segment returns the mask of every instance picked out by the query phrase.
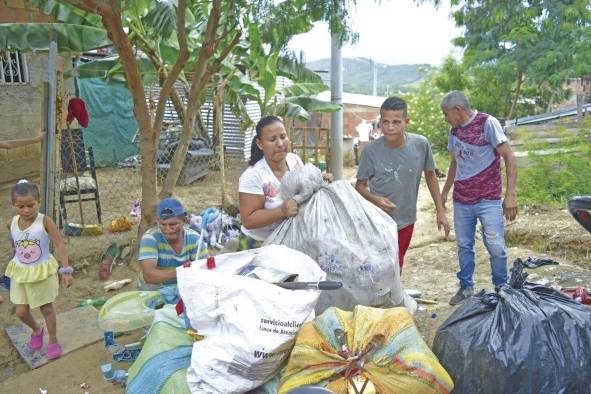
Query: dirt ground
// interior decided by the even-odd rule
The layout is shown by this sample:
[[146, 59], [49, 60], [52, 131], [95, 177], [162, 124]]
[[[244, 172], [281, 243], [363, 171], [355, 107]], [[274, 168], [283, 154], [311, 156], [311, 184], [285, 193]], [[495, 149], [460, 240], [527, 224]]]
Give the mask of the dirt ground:
[[[545, 266], [530, 271], [530, 278], [565, 285], [591, 285], [591, 278], [589, 252], [591, 248], [591, 236], [575, 222], [565, 210], [536, 210], [529, 209], [521, 213], [516, 221], [506, 226], [510, 262], [518, 257], [525, 258], [529, 256], [550, 257], [561, 262], [560, 266]], [[420, 290], [425, 298], [438, 300], [438, 305], [422, 306], [415, 316], [416, 323], [427, 343], [431, 344], [437, 329], [455, 308], [448, 305], [447, 301], [456, 291], [457, 254], [453, 233], [447, 241], [437, 231], [434, 219], [434, 207], [426, 187], [422, 184], [420, 192], [418, 217], [411, 247], [408, 253], [402, 278], [405, 287]], [[0, 307], [0, 393], [39, 393], [41, 388], [51, 393], [80, 394], [85, 392], [78, 386], [84, 382], [90, 385], [89, 393], [124, 393], [123, 388], [105, 382], [100, 372], [100, 365], [111, 361], [102, 343], [97, 343], [78, 350], [35, 370], [29, 370], [10, 343], [4, 332], [4, 327], [17, 321], [10, 301], [4, 301]], [[105, 295], [102, 282], [98, 280], [98, 263], [100, 254], [109, 243], [107, 238], [103, 244], [88, 241], [88, 237], [71, 237], [67, 240], [74, 264], [78, 269], [72, 289], [62, 291], [55, 304], [58, 312], [69, 310], [85, 299]], [[206, 178], [190, 186], [178, 188], [176, 194], [186, 205], [190, 211], [197, 212], [204, 207], [220, 205], [219, 172], [211, 171]], [[477, 245], [477, 265], [475, 280], [477, 288], [491, 288], [490, 269], [484, 246], [480, 241]], [[237, 199], [237, 179], [245, 165], [235, 164], [230, 166], [227, 189], [230, 195]], [[113, 279], [137, 278], [136, 266], [132, 263], [119, 266], [114, 270]], [[9, 204], [3, 203], [0, 207], [0, 215], [3, 219], [12, 216]], [[356, 169], [348, 168], [345, 172], [346, 178], [353, 180]], [[2, 248], [0, 256], [3, 260], [8, 259], [10, 251]], [[128, 368], [129, 364], [115, 364], [120, 368]], [[123, 235], [132, 239], [133, 231]], [[120, 291], [132, 290], [132, 284]], [[110, 292], [107, 297], [117, 293]]]

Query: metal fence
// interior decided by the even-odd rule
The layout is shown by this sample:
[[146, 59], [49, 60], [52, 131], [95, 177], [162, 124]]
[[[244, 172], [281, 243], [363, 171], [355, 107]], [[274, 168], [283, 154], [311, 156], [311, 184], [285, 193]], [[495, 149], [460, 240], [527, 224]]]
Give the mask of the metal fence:
[[[114, 242], [121, 244], [134, 242], [140, 217], [141, 183], [141, 155], [132, 155], [114, 164], [97, 164], [96, 153], [90, 141], [96, 141], [96, 135], [89, 139], [88, 131], [78, 128], [59, 130], [55, 144], [54, 199], [55, 218], [66, 240], [69, 252], [73, 260], [93, 262]], [[179, 196], [190, 211], [197, 213], [202, 207], [221, 205], [221, 195], [218, 191], [219, 187], [218, 171], [212, 171], [210, 166], [214, 151], [205, 139], [194, 136], [191, 140], [175, 190], [175, 196]], [[251, 141], [254, 135], [254, 129], [241, 131], [240, 121], [231, 110], [230, 105], [225, 105], [223, 112], [226, 159], [240, 166], [249, 158]], [[160, 186], [167, 175], [183, 129], [168, 99], [165, 127], [160, 136], [157, 153], [157, 181]], [[214, 121], [212, 103], [206, 102], [200, 110], [211, 141]], [[146, 91], [147, 100], [154, 100], [159, 90], [153, 87]], [[255, 103], [247, 103], [251, 116], [256, 119], [258, 107]], [[137, 132], [130, 140], [139, 148], [139, 137]], [[233, 173], [228, 177], [237, 177]], [[209, 175], [209, 181], [204, 180]]]
[[62, 129], [57, 133], [56, 148], [56, 167], [54, 172], [54, 207], [55, 219], [66, 241], [71, 258], [79, 264], [93, 264], [113, 242], [123, 240], [122, 244], [131, 243], [135, 235], [140, 216], [135, 216], [141, 196], [141, 177], [138, 163], [129, 166], [97, 167], [92, 146], [85, 145], [82, 129]]
[[294, 126], [293, 122], [287, 122], [287, 131], [291, 146], [291, 151], [299, 155], [304, 163], [312, 163], [323, 170], [327, 170], [327, 164], [330, 153], [330, 131], [328, 128], [316, 127]]

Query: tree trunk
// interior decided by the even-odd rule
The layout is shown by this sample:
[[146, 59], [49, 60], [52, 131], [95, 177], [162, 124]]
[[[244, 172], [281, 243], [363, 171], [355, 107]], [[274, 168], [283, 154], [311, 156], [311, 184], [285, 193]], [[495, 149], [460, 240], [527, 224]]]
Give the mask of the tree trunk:
[[174, 154], [166, 177], [159, 195], [159, 199], [170, 197], [182, 170], [195, 122], [196, 114], [200, 112], [200, 97], [202, 91], [209, 79], [208, 71], [208, 62], [215, 52], [216, 46], [216, 33], [220, 18], [221, 12], [221, 2], [218, 0], [214, 0], [212, 6], [207, 25], [204, 43], [201, 49], [193, 77], [191, 87], [187, 101], [187, 108], [185, 120], [183, 124], [183, 131], [178, 145]]
[[[176, 88], [173, 84], [169, 97], [174, 107], [180, 121], [182, 123], [184, 122], [185, 114], [185, 107], [181, 97]], [[165, 70], [165, 65], [159, 57], [154, 54], [147, 53], [147, 55], [158, 71], [159, 79], [159, 85], [162, 89], [168, 76]]]
[[141, 161], [142, 213], [141, 220], [138, 230], [138, 240], [143, 234], [155, 221], [156, 193], [156, 158], [157, 134], [151, 124], [149, 112], [145, 99], [144, 86], [133, 49], [128, 37], [123, 28], [120, 11], [118, 3], [111, 1], [109, 6], [103, 3], [97, 9], [108, 32], [110, 38], [119, 54], [121, 62], [126, 73], [127, 84], [132, 96], [134, 104], [134, 113], [140, 129], [140, 147]]
[[192, 105], [187, 109], [185, 121], [183, 126], [183, 130], [181, 134], [179, 143], [172, 158], [170, 167], [161, 190], [158, 196], [161, 199], [171, 197], [176, 183], [184, 166], [185, 159], [189, 144], [193, 135], [193, 129], [195, 121], [196, 112], [200, 111], [200, 105], [198, 102], [197, 105]]
[[211, 145], [211, 140], [206, 126], [204, 123], [201, 112], [200, 110], [196, 115], [195, 122], [195, 127], [194, 125], [195, 133], [196, 135], [204, 139], [208, 145]]
[[[241, 34], [239, 31], [235, 33], [233, 40], [224, 48], [218, 58], [209, 66], [208, 61], [212, 57], [224, 35], [216, 39], [215, 31], [220, 18], [220, 2], [214, 0], [212, 10], [209, 16], [206, 32], [206, 38], [202, 47], [201, 51], [194, 74], [191, 88], [188, 97], [186, 118], [183, 127], [183, 131], [182, 138], [176, 150], [174, 155], [160, 194], [161, 198], [171, 196], [175, 185], [180, 175], [196, 118], [200, 115], [200, 97], [203, 90], [214, 74], [220, 69], [222, 62], [239, 42]], [[188, 127], [189, 131], [185, 132]]]
[[170, 98], [181, 123], [184, 123], [185, 115], [185, 109], [184, 104], [182, 100], [182, 98], [176, 89], [176, 87], [173, 87], [171, 93]]
[[507, 119], [513, 119], [516, 113], [516, 110], [517, 102], [519, 98], [523, 79], [523, 72], [519, 72], [516, 82], [516, 85], [515, 92], [510, 111], [507, 117]]

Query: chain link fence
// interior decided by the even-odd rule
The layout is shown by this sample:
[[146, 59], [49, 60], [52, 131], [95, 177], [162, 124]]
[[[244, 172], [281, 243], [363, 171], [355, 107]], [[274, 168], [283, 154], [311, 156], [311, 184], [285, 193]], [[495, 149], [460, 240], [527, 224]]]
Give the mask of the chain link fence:
[[[56, 156], [54, 203], [55, 219], [66, 241], [71, 259], [82, 266], [96, 264], [106, 249], [115, 242], [120, 246], [136, 243], [137, 229], [141, 216], [141, 157], [138, 153], [110, 165], [99, 165], [92, 145], [88, 143], [87, 130], [74, 128], [61, 130], [57, 136], [55, 158]], [[175, 197], [181, 199], [190, 213], [198, 213], [206, 206], [222, 207], [222, 192], [218, 157], [214, 160], [214, 150], [205, 139], [196, 136], [191, 139], [174, 192]], [[156, 159], [158, 189], [170, 171], [175, 151], [179, 145], [183, 126], [167, 121], [167, 128], [161, 132]], [[232, 187], [246, 163], [239, 159], [226, 160], [228, 190], [226, 194], [235, 195]], [[139, 137], [137, 132], [131, 139], [139, 150]]]
[[137, 224], [140, 218], [141, 178], [138, 159], [125, 161], [118, 165], [98, 167], [93, 147], [85, 143], [84, 133], [81, 128], [63, 129], [57, 134], [56, 149], [56, 167], [54, 173], [54, 210], [57, 223], [65, 239], [71, 259], [81, 266], [93, 264], [114, 241], [122, 245], [131, 244], [137, 232]]

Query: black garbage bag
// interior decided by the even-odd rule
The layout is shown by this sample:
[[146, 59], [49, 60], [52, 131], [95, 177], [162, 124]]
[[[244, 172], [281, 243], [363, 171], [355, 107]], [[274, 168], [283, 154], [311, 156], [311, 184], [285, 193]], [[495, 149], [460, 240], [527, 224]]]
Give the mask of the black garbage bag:
[[509, 285], [503, 286], [498, 293], [487, 293], [483, 291], [468, 300], [453, 313], [437, 331], [432, 350], [452, 377], [455, 386], [454, 393], [467, 393], [471, 394], [486, 393], [584, 393], [591, 394], [591, 310], [553, 289], [524, 282], [527, 274], [523, 272], [523, 262], [516, 262]]
[[539, 258], [534, 256], [534, 257], [531, 256], [526, 258], [527, 259], [523, 261], [524, 266], [528, 268], [537, 268], [543, 265], [557, 265], [560, 263], [550, 258]]

